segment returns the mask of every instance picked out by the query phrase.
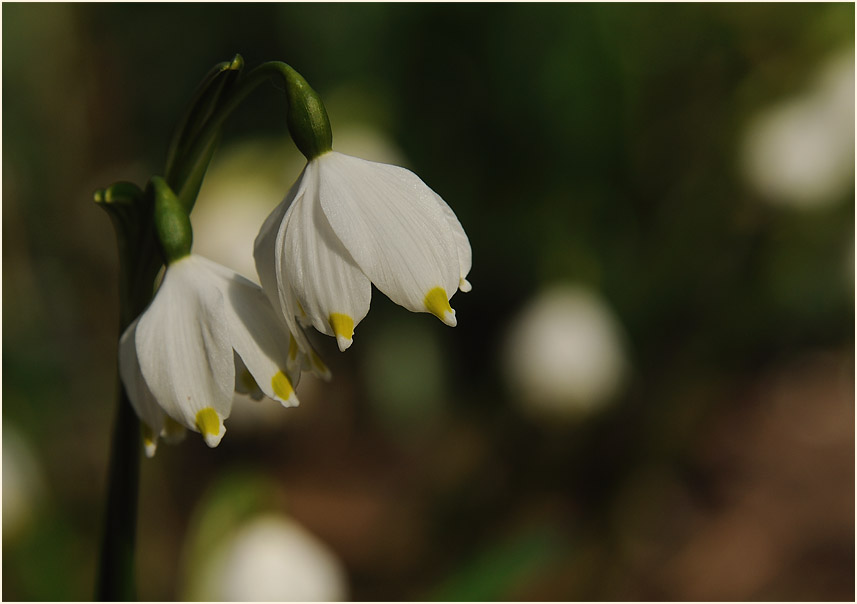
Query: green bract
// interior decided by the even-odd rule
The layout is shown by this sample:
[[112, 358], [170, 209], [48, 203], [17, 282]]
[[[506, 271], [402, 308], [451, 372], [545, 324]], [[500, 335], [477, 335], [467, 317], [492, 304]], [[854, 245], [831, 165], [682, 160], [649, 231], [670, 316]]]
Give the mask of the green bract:
[[286, 85], [286, 94], [288, 99], [287, 124], [289, 131], [296, 146], [307, 159], [311, 160], [332, 149], [332, 134], [326, 110], [319, 96], [299, 73], [284, 63], [279, 63]]
[[155, 196], [155, 229], [164, 255], [165, 263], [170, 264], [190, 254], [192, 243], [192, 230], [189, 216], [176, 195], [175, 195], [162, 177], [153, 177], [150, 182]]

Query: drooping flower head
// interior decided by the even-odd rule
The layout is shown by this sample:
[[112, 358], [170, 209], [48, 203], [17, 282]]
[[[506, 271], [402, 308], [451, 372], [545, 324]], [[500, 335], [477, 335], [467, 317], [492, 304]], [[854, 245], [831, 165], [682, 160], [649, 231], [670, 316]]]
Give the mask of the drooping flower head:
[[[262, 287], [295, 333], [297, 329], [296, 319], [336, 338], [341, 351], [351, 346], [354, 329], [369, 311], [372, 284], [397, 304], [415, 312], [431, 312], [452, 327], [457, 321], [449, 300], [457, 290], [468, 292], [471, 286], [466, 279], [471, 267], [471, 248], [466, 234], [451, 208], [414, 173], [401, 167], [368, 161], [333, 151], [326, 113], [316, 115], [311, 127], [291, 133], [309, 161], [282, 203], [269, 215], [255, 242], [254, 255]], [[316, 95], [307, 87], [301, 89], [302, 95], [289, 98], [292, 105], [300, 104], [306, 95]], [[300, 143], [301, 138], [311, 140], [317, 135], [322, 143]]]
[[[142, 422], [147, 456], [153, 456], [159, 436], [176, 436], [188, 429], [200, 432], [209, 446], [217, 446], [225, 431], [223, 422], [229, 417], [235, 390], [260, 390], [262, 394], [288, 407], [299, 404], [294, 393], [302, 366], [301, 353], [259, 286], [228, 269], [202, 257], [190, 254], [189, 220], [186, 215], [161, 209], [159, 232], [168, 262], [163, 280], [151, 304], [126, 330], [120, 340], [120, 374], [131, 402]], [[323, 374], [326, 370], [314, 356], [317, 371]]]

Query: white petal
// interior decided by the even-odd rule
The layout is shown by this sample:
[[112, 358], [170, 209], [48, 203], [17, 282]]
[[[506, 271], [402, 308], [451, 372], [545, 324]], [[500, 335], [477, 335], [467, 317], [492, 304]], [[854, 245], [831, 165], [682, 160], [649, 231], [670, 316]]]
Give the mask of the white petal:
[[280, 308], [280, 300], [277, 294], [277, 274], [276, 265], [277, 241], [283, 225], [284, 218], [293, 202], [298, 196], [303, 194], [305, 169], [289, 190], [284, 200], [272, 211], [263, 224], [254, 242], [254, 258], [257, 272], [263, 289], [268, 296], [274, 308]]
[[[318, 354], [314, 346], [307, 337], [303, 327], [295, 325], [296, 331], [292, 332], [293, 343], [290, 347], [289, 359], [298, 356], [299, 368], [302, 370], [310, 369], [315, 376], [327, 381], [331, 380], [332, 375], [329, 369]], [[289, 285], [285, 282], [284, 287], [284, 295], [288, 298], [288, 308], [297, 308], [300, 312], [300, 305], [293, 291]]]
[[[295, 198], [303, 189], [303, 173], [291, 188], [286, 197], [272, 212], [264, 222], [254, 243], [254, 258], [257, 272], [264, 292], [278, 315], [287, 326], [288, 330], [294, 335], [296, 323], [287, 310], [283, 294], [280, 290], [280, 280], [278, 273], [277, 242], [283, 229], [285, 217]], [[289, 354], [288, 367], [290, 371], [300, 371], [300, 360], [297, 354]]]
[[164, 426], [165, 415], [146, 384], [141, 372], [136, 350], [135, 334], [139, 318], [127, 328], [120, 338], [119, 349], [119, 370], [120, 376], [131, 404], [142, 423], [143, 443], [146, 455], [151, 458], [155, 453], [158, 438]]
[[200, 257], [220, 281], [220, 286], [226, 305], [226, 318], [229, 325], [231, 344], [257, 385], [266, 396], [278, 401], [286, 407], [297, 406], [298, 401], [294, 392], [300, 372], [289, 374], [287, 367], [289, 355], [290, 337], [287, 329], [279, 320], [265, 294], [260, 287], [229, 269]]
[[[309, 369], [318, 377], [325, 380], [331, 380], [331, 372], [321, 359], [314, 347], [306, 335], [304, 328], [295, 320], [305, 314], [290, 284], [282, 278], [282, 273], [278, 273], [278, 293], [283, 313], [280, 318], [284, 319], [293, 339], [290, 343], [289, 356], [289, 371], [299, 371]], [[282, 259], [281, 255], [277, 260], [278, 267]]]
[[[454, 314], [448, 306], [449, 296], [459, 288], [461, 270], [455, 239], [446, 216], [436, 200], [437, 195], [413, 173], [403, 168], [368, 161], [329, 151], [315, 160], [319, 167], [319, 195], [322, 208], [332, 228], [360, 268], [378, 288], [396, 303], [416, 312], [431, 311], [450, 324], [454, 324]], [[443, 308], [427, 304], [428, 294], [441, 290], [446, 301]]]
[[154, 300], [139, 320], [136, 331], [136, 350], [142, 374], [149, 388], [165, 412], [187, 428], [202, 432], [208, 446], [216, 446], [224, 434], [223, 421], [229, 416], [234, 384], [234, 367], [228, 329], [225, 302], [217, 284], [198, 257], [188, 256], [170, 265]]
[[266, 220], [254, 244], [254, 256], [262, 287], [275, 309], [280, 309], [279, 317], [282, 318], [295, 341], [296, 348], [290, 347], [288, 366], [289, 371], [299, 371], [305, 362], [318, 377], [329, 380], [332, 375], [313, 348], [295, 318], [305, 314], [290, 285], [284, 278], [283, 271], [284, 258], [282, 252], [286, 229], [289, 223], [296, 201], [302, 198], [306, 187], [305, 183], [306, 167], [298, 180], [292, 187], [283, 202], [276, 207]]
[[458, 254], [459, 264], [459, 290], [465, 293], [470, 291], [473, 288], [466, 278], [470, 271], [472, 266], [472, 251], [469, 239], [452, 209], [449, 206], [440, 196], [435, 195], [435, 199], [446, 217], [449, 226], [452, 232]]
[[294, 201], [290, 210], [281, 250], [283, 279], [290, 284], [300, 304], [299, 310], [304, 312], [315, 328], [322, 333], [336, 337], [340, 350], [344, 350], [351, 344], [354, 328], [368, 313], [371, 294], [371, 284], [334, 233], [317, 200], [318, 174], [316, 164], [310, 163], [305, 171], [306, 189], [305, 194]]

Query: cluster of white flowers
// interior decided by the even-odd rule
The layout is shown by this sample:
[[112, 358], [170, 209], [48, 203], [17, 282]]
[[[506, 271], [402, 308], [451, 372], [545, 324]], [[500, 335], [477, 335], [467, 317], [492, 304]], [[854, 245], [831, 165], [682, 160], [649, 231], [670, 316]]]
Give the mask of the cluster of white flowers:
[[335, 338], [341, 351], [351, 345], [355, 327], [368, 313], [372, 284], [396, 303], [414, 312], [430, 312], [452, 327], [457, 322], [449, 301], [456, 290], [470, 291], [466, 278], [471, 266], [471, 248], [467, 237], [451, 208], [412, 172], [400, 167], [371, 162], [328, 150], [310, 159], [285, 199], [264, 222], [255, 243], [254, 256], [262, 287], [224, 267], [192, 253], [169, 260], [164, 277], [152, 303], [127, 329], [120, 339], [120, 374], [131, 402], [141, 420], [146, 455], [153, 456], [159, 436], [168, 440], [183, 436], [186, 429], [200, 432], [209, 446], [217, 446], [225, 433], [224, 422], [230, 415], [234, 391], [269, 397], [287, 407], [298, 405], [295, 388], [302, 371], [309, 370], [326, 379], [330, 375], [302, 329], [309, 326]]

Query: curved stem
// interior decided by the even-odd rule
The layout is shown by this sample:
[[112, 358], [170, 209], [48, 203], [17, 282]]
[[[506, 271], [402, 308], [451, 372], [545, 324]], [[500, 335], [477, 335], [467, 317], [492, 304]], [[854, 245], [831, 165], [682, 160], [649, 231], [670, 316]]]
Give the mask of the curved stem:
[[[302, 143], [302, 138], [318, 139], [324, 147], [326, 137], [328, 150], [330, 144], [329, 123], [326, 112], [320, 101], [306, 103], [302, 114], [295, 117], [293, 93], [298, 90], [304, 95], [304, 99], [318, 99], [303, 77], [288, 64], [278, 61], [270, 61], [262, 64], [252, 70], [235, 84], [228, 96], [219, 106], [214, 114], [208, 119], [191, 145], [183, 162], [167, 178], [167, 182], [178, 195], [188, 212], [191, 210], [217, 143], [224, 122], [255, 88], [268, 79], [275, 78], [282, 80], [289, 105], [286, 112], [292, 138], [304, 154], [317, 155], [314, 143]], [[292, 123], [297, 120], [307, 122], [314, 132], [312, 137], [297, 137]]]
[[177, 194], [188, 212], [192, 210], [205, 173], [212, 157], [224, 122], [244, 99], [260, 84], [273, 74], [260, 69], [268, 64], [263, 64], [251, 71], [248, 75], [237, 82], [227, 100], [220, 105], [218, 109], [205, 123], [190, 146], [183, 161], [174, 162], [175, 169], [167, 171], [167, 182]]
[[177, 125], [167, 151], [165, 174], [172, 177], [175, 161], [183, 154], [189, 138], [195, 135], [198, 129], [205, 123], [223, 91], [238, 77], [243, 66], [243, 58], [237, 54], [231, 62], [222, 62], [214, 66], [199, 85], [182, 118]]
[[208, 121], [197, 138], [197, 142], [188, 155], [192, 158], [198, 156], [206, 146], [207, 141], [211, 140], [221, 128], [224, 122], [232, 113], [256, 87], [269, 78], [278, 76], [285, 83], [296, 78], [304, 79], [296, 71], [287, 64], [279, 61], [271, 61], [262, 64], [253, 69], [240, 81], [236, 85], [227, 101], [222, 104], [219, 109]]

